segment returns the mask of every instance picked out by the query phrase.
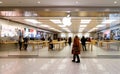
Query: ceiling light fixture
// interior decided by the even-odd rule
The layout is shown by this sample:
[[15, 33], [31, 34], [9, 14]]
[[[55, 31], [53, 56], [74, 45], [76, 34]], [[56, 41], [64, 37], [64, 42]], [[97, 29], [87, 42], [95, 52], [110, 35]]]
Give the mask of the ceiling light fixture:
[[51, 27], [48, 25], [39, 25], [42, 27]]
[[4, 2], [0, 1], [0, 4]]
[[77, 4], [78, 4], [78, 1], [74, 2]]
[[62, 24], [61, 20], [56, 20], [50, 19], [50, 21], [56, 24]]
[[104, 25], [98, 25], [95, 27], [102, 27], [106, 25]]
[[88, 25], [80, 25], [80, 27], [86, 27]]
[[116, 2], [118, 1], [114, 1], [114, 4], [118, 3]]
[[86, 24], [90, 23], [91, 19], [87, 19], [89, 20], [81, 20], [80, 24], [81, 23], [82, 24]]
[[105, 24], [107, 23], [111, 23], [117, 20], [105, 20], [101, 23]]
[[64, 25], [57, 25], [60, 27], [67, 27]]
[[36, 3], [40, 4], [42, 2], [39, 1]]
[[24, 19], [25, 21], [33, 23], [42, 23], [34, 19]]
[[70, 26], [72, 24], [70, 14], [68, 14], [67, 17], [63, 17], [62, 22], [65, 26]]

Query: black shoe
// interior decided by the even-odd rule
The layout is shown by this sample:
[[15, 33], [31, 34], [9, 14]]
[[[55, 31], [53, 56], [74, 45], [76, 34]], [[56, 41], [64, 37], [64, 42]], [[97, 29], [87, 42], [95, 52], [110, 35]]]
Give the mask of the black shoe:
[[75, 62], [75, 60], [72, 60], [72, 62]]
[[80, 63], [80, 61], [76, 61], [76, 63]]

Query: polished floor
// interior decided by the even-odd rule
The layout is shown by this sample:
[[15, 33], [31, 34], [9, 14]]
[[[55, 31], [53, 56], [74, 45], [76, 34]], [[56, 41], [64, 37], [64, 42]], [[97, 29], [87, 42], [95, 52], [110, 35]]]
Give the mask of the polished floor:
[[90, 59], [84, 58], [86, 59], [81, 58], [81, 63], [74, 63], [70, 61], [73, 59], [69, 58], [38, 58], [40, 59], [36, 58], [25, 58], [23, 59], [13, 58], [11, 59], [0, 59], [0, 74], [120, 74], [120, 59], [96, 59], [92, 58]]
[[[118, 50], [107, 50], [103, 48], [99, 47], [95, 45], [93, 47], [93, 51], [87, 50], [89, 51], [82, 51], [80, 56], [81, 60], [81, 62], [79, 63], [73, 63], [72, 61], [71, 46], [65, 46], [63, 49], [59, 50], [48, 51], [48, 47], [40, 48], [36, 47], [33, 51], [31, 47], [28, 47], [28, 49], [26, 52], [25, 50], [19, 51], [19, 49], [17, 49], [14, 51], [1, 51], [0, 54], [0, 74], [120, 74], [120, 66], [119, 68], [120, 62], [120, 51]], [[114, 49], [114, 46], [113, 47]]]

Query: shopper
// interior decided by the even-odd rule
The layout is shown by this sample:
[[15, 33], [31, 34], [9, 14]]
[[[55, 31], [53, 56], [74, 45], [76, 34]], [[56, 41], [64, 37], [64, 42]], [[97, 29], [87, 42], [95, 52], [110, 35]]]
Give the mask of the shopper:
[[69, 46], [71, 46], [72, 40], [71, 36], [70, 38], [69, 36], [68, 41]]
[[21, 52], [22, 47], [23, 37], [21, 36], [19, 36], [18, 42], [19, 44], [19, 48]]
[[[80, 47], [80, 41], [78, 37], [79, 36], [75, 36], [72, 49], [73, 58], [72, 62], [80, 63], [80, 58], [79, 57], [81, 45]], [[76, 59], [77, 57], [77, 61], [75, 61]]]
[[23, 44], [24, 42], [24, 50], [27, 50], [28, 44], [28, 39], [29, 41], [28, 37], [25, 37], [24, 40]]
[[87, 39], [83, 36], [82, 35], [81, 42], [83, 50], [83, 51], [87, 51], [86, 47], [86, 43]]
[[53, 51], [53, 45], [51, 37], [48, 38], [49, 44], [49, 49], [52, 49]]

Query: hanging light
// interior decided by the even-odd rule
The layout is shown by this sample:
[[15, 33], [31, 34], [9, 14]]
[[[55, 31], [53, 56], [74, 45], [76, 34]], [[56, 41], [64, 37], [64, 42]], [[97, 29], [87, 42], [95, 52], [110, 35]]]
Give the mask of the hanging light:
[[72, 23], [71, 24], [71, 19], [70, 15], [67, 15], [67, 17], [65, 17], [62, 19], [62, 23], [66, 26], [70, 26]]

